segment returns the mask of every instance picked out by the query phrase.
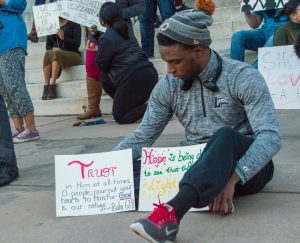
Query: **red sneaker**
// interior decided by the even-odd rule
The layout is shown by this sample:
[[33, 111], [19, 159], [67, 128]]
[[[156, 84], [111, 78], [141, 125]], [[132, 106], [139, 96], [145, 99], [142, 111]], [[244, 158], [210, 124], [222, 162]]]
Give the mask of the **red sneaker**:
[[173, 207], [167, 204], [163, 204], [159, 203], [160, 204], [154, 204], [152, 205], [157, 206], [148, 216], [143, 218], [136, 221], [130, 225], [130, 229], [145, 239], [153, 243], [157, 243], [174, 242], [176, 241], [179, 228], [179, 223], [177, 218], [175, 215], [175, 211]]

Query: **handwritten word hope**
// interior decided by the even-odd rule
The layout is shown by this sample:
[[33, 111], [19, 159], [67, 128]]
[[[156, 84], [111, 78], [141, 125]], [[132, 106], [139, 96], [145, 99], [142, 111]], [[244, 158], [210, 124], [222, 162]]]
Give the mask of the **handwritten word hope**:
[[[97, 177], [107, 177], [111, 175], [111, 172], [113, 177], [114, 175], [114, 173], [117, 168], [118, 167], [107, 167], [109, 168], [97, 169], [89, 169], [88, 171], [88, 175], [89, 179], [91, 176], [92, 178]], [[85, 164], [79, 161], [73, 161], [68, 164], [68, 166], [69, 166], [73, 164], [79, 164], [81, 167], [81, 171], [82, 179], [86, 178], [85, 177], [84, 169], [85, 167], [89, 167], [95, 162], [93, 161], [89, 164]]]
[[165, 156], [163, 157], [158, 157], [152, 156], [153, 149], [152, 148], [150, 152], [148, 155], [147, 150], [143, 150], [144, 153], [145, 151], [145, 154], [146, 158], [144, 163], [142, 164], [146, 164], [148, 159], [148, 162], [149, 160], [148, 164], [157, 164], [155, 165], [158, 169], [158, 167], [160, 163], [164, 163], [166, 162], [166, 158]]

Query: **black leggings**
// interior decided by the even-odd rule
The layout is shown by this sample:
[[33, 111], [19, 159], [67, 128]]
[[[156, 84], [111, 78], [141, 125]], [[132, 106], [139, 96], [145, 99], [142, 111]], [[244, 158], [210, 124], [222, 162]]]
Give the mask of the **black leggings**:
[[143, 117], [147, 107], [145, 103], [149, 98], [152, 91], [158, 81], [158, 75], [156, 69], [153, 67], [146, 67], [137, 70], [130, 75], [120, 86], [116, 87], [111, 80], [108, 75], [108, 73], [102, 72], [100, 78], [103, 88], [108, 95], [113, 99], [113, 115], [116, 122], [120, 124], [130, 124], [135, 122]]

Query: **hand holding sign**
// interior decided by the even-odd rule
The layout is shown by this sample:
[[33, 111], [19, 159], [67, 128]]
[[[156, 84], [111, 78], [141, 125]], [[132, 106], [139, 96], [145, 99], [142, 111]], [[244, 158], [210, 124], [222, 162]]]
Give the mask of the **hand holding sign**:
[[89, 30], [93, 35], [96, 35], [99, 31], [98, 32], [98, 27], [95, 25], [94, 25], [90, 27]]
[[57, 33], [61, 40], [64, 40], [64, 31], [62, 29], [58, 29], [57, 32]]

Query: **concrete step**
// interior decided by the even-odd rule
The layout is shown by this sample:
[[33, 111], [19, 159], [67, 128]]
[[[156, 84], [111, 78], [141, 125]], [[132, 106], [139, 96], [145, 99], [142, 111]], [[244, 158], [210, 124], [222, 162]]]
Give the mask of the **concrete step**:
[[[60, 77], [57, 81], [58, 83], [66, 81], [77, 80], [82, 80], [86, 79], [86, 76], [85, 65], [81, 65], [77, 66], [74, 66], [63, 70]], [[27, 84], [44, 84], [44, 78], [43, 69], [34, 69], [30, 70], [26, 70], [25, 73], [25, 79]]]
[[[250, 51], [246, 50], [245, 53], [245, 63], [247, 63], [251, 65], [253, 64], [256, 59], [256, 58], [258, 54], [258, 52], [254, 51]], [[225, 57], [230, 58], [230, 52], [226, 52], [224, 53], [220, 53], [220, 55]]]
[[[85, 112], [83, 105], [87, 105], [87, 99], [85, 98], [57, 98], [59, 99], [50, 100], [32, 99], [33, 103], [35, 111], [34, 110], [35, 116], [48, 116], [69, 115], [78, 115], [84, 112]], [[113, 100], [108, 96], [102, 96], [100, 104], [100, 108], [103, 114], [107, 114], [112, 113], [112, 108]]]
[[[40, 55], [32, 56], [34, 55], [28, 55], [26, 58], [25, 66], [25, 70], [40, 69], [44, 68], [43, 67], [43, 64], [44, 54]], [[86, 53], [85, 51], [81, 51], [81, 55], [82, 59], [81, 60], [81, 65], [85, 65]]]
[[[69, 81], [58, 83], [56, 84], [57, 96], [59, 98], [83, 98], [87, 97], [87, 95], [86, 80], [78, 80], [74, 81]], [[43, 93], [44, 85], [45, 84], [27, 84], [27, 89], [31, 97], [31, 99], [41, 99]]]
[[[27, 46], [27, 50], [28, 56], [31, 56], [44, 55], [44, 54], [46, 50], [46, 43], [44, 42], [40, 42], [38, 43], [29, 43]], [[85, 37], [81, 38], [81, 44], [79, 50], [80, 52], [85, 51]]]
[[[85, 80], [86, 78], [86, 74], [85, 65], [77, 65], [79, 66], [74, 66], [63, 70], [60, 77], [57, 81], [59, 83], [67, 81], [76, 80]], [[44, 69], [41, 68], [37, 69], [27, 69], [25, 72], [25, 79], [27, 84], [44, 84], [44, 77], [43, 70]], [[161, 74], [165, 74], [167, 69], [167, 64], [163, 61], [160, 59], [154, 59], [150, 60], [154, 65], [159, 75]], [[26, 67], [30, 66], [33, 67], [40, 66], [42, 65], [41, 56], [36, 56], [38, 57], [28, 57], [29, 59], [28, 63]], [[86, 62], [84, 57], [82, 62]], [[38, 63], [38, 61], [41, 61], [41, 64]]]

